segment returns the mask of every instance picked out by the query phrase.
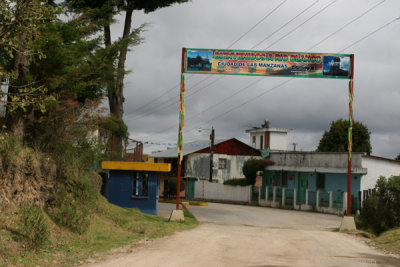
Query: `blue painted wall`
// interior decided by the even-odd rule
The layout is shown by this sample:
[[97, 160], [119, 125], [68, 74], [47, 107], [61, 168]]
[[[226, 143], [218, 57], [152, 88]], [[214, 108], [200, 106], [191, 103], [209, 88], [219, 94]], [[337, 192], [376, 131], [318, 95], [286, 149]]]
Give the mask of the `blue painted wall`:
[[[139, 175], [143, 176], [147, 173], [148, 175], [148, 196], [134, 196], [133, 187], [133, 180], [136, 175], [137, 171], [110, 170], [108, 177], [106, 186], [105, 191], [107, 200], [111, 203], [122, 207], [133, 208], [138, 208], [142, 212], [150, 214], [157, 215], [158, 207], [158, 192], [159, 174], [156, 172], [144, 172], [138, 171]], [[139, 189], [143, 185], [139, 183]]]
[[[347, 174], [325, 173], [325, 191], [342, 192], [347, 192]], [[277, 172], [273, 171], [265, 170], [264, 173], [263, 186], [265, 186], [264, 183], [265, 183], [269, 186], [273, 185], [274, 180], [280, 180], [280, 187], [282, 184], [282, 178], [277, 176]], [[360, 190], [360, 186], [361, 174], [352, 174], [351, 189], [352, 195], [357, 197]], [[287, 188], [291, 189], [298, 188], [299, 172], [287, 172], [288, 182]], [[317, 173], [311, 171], [308, 175], [308, 189], [312, 191], [317, 191]], [[295, 179], [291, 179], [292, 176]]]

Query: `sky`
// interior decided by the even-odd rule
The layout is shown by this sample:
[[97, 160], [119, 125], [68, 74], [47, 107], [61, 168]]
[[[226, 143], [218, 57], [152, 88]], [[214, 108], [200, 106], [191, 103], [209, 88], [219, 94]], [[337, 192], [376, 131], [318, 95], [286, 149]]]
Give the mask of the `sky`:
[[[393, 158], [400, 154], [400, 64], [400, 1], [396, 0], [193, 0], [187, 3], [164, 8], [148, 14], [138, 11], [133, 13], [134, 28], [147, 22], [146, 30], [142, 35], [144, 42], [132, 48], [127, 57], [126, 68], [131, 71], [125, 78], [124, 97], [124, 119], [129, 128], [130, 138], [144, 142], [145, 153], [164, 150], [175, 145], [177, 141], [179, 116], [179, 90], [182, 48], [236, 49], [245, 50], [333, 53], [354, 54], [354, 119], [365, 124], [371, 133], [372, 155]], [[185, 98], [186, 115], [183, 136], [184, 143], [209, 139], [210, 129], [214, 126], [216, 139], [236, 138], [246, 143], [251, 140], [245, 130], [262, 124], [268, 118], [271, 127], [291, 129], [288, 136], [288, 149], [292, 150], [295, 142], [297, 151], [312, 151], [316, 149], [324, 131], [328, 130], [332, 121], [342, 118], [348, 120], [348, 79], [319, 79], [260, 76], [185, 74], [187, 92]], [[112, 26], [112, 38], [115, 39], [122, 35], [124, 16], [118, 16], [118, 22]]]

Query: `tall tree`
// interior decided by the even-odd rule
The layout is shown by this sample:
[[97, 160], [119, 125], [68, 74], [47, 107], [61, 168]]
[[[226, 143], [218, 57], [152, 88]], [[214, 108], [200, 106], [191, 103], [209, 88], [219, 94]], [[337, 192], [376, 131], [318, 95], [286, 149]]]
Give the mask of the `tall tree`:
[[[143, 10], [146, 14], [161, 8], [167, 7], [175, 3], [183, 3], [189, 0], [65, 0], [72, 11], [86, 14], [103, 27], [104, 43], [109, 52], [108, 66], [109, 70], [108, 74], [107, 93], [111, 115], [122, 121], [123, 115], [124, 91], [124, 80], [126, 72], [125, 65], [127, 54], [131, 46], [139, 44], [142, 40], [140, 34], [143, 30], [146, 24], [142, 24], [139, 28], [132, 29], [132, 15], [135, 10]], [[111, 24], [114, 23], [114, 16], [121, 13], [125, 13], [124, 28], [122, 36], [117, 40], [113, 42], [111, 38]], [[120, 135], [115, 135], [115, 149], [116, 155], [122, 155], [122, 141], [123, 137]]]
[[46, 103], [54, 99], [46, 95], [46, 88], [35, 81], [29, 76], [29, 66], [34, 55], [42, 56], [42, 52], [34, 44], [41, 36], [41, 28], [46, 21], [54, 18], [55, 14], [53, 6], [42, 0], [11, 0], [2, 2], [0, 8], [0, 76], [7, 75], [10, 79], [9, 88], [7, 98], [7, 123], [16, 138], [22, 140], [24, 133], [24, 127], [23, 116], [28, 108], [43, 110]]
[[[318, 146], [317, 151], [322, 152], [343, 152], [348, 151], [348, 133], [349, 121], [347, 120], [340, 119], [333, 122], [332, 120], [329, 131], [325, 131], [320, 141]], [[370, 154], [372, 150], [370, 142], [370, 133], [366, 125], [365, 125], [360, 122], [354, 122], [352, 133], [353, 152], [365, 152], [368, 154]]]

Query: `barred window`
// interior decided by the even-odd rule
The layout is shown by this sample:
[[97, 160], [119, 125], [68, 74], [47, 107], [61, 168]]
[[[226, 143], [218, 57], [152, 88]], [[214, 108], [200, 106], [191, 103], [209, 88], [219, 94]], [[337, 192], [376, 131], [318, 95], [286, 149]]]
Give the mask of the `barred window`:
[[220, 158], [218, 162], [218, 169], [226, 169], [227, 159], [224, 159]]

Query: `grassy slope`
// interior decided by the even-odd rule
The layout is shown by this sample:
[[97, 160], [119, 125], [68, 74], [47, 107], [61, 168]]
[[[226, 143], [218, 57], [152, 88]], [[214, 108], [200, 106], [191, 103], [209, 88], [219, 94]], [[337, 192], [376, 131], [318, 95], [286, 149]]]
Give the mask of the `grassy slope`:
[[375, 243], [375, 244], [378, 248], [391, 253], [398, 254], [400, 255], [400, 228], [396, 228], [385, 232], [383, 233], [379, 236], [374, 239]]
[[87, 232], [81, 235], [76, 234], [66, 229], [55, 225], [48, 217], [48, 222], [51, 232], [50, 243], [37, 252], [25, 249], [23, 244], [16, 241], [16, 237], [12, 230], [15, 227], [17, 220], [16, 210], [0, 213], [0, 266], [16, 265], [23, 266], [69, 266], [85, 262], [89, 258], [101, 257], [105, 251], [147, 238], [155, 238], [171, 234], [176, 231], [191, 229], [198, 225], [197, 220], [189, 213], [185, 213], [185, 222], [170, 222], [166, 219], [161, 217], [144, 214], [135, 209], [129, 209], [118, 207], [109, 203], [102, 197], [98, 203], [95, 214], [91, 221], [91, 225]]

